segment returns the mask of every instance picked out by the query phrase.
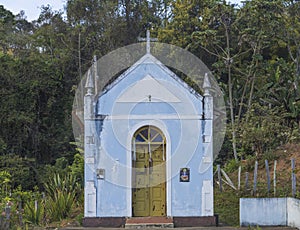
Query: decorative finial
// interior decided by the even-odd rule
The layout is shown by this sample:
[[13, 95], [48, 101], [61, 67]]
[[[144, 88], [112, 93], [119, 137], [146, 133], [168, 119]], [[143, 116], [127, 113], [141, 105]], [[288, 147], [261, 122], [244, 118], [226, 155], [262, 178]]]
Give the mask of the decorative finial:
[[206, 72], [205, 74], [203, 84], [204, 96], [206, 96], [210, 95], [210, 92], [209, 92], [211, 88], [211, 85], [208, 74]]
[[99, 79], [97, 65], [97, 57], [95, 54], [93, 58], [94, 74], [94, 90], [95, 96], [98, 92], [98, 81]]
[[92, 74], [90, 69], [89, 68], [87, 75], [87, 77], [85, 87], [87, 90], [87, 94], [85, 95], [92, 95], [92, 91], [94, 88], [94, 83]]

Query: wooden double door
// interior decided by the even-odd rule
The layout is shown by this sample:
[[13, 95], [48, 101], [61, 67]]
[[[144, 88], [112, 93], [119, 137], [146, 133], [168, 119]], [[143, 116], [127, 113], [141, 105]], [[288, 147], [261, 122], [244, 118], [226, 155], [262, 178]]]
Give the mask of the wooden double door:
[[136, 132], [133, 138], [133, 147], [132, 166], [133, 164], [132, 173], [132, 208], [133, 216], [138, 216], [142, 217], [147, 216], [166, 216], [166, 150], [165, 139], [160, 130], [152, 126], [145, 126]]

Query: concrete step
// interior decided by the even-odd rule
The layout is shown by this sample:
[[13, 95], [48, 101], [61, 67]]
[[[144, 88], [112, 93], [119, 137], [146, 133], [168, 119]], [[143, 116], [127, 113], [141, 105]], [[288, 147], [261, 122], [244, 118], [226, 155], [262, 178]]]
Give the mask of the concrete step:
[[172, 223], [147, 223], [143, 224], [125, 224], [125, 229], [150, 229], [165, 228], [163, 229], [167, 228], [169, 229], [170, 228], [174, 228], [174, 224]]
[[125, 228], [128, 229], [136, 229], [155, 228], [174, 228], [173, 219], [168, 217], [135, 217], [131, 218], [128, 218], [126, 221]]

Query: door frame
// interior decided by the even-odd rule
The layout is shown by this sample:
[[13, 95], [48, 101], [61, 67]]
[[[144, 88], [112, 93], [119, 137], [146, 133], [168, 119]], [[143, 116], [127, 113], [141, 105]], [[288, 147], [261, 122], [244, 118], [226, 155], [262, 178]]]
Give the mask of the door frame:
[[127, 181], [126, 185], [127, 195], [126, 194], [127, 200], [127, 215], [128, 217], [132, 217], [132, 139], [137, 130], [145, 126], [153, 126], [157, 128], [161, 131], [165, 138], [166, 142], [166, 208], [167, 210], [166, 215], [168, 216], [172, 216], [171, 213], [172, 208], [171, 205], [171, 174], [171, 140], [165, 124], [160, 121], [156, 120], [147, 120], [149, 121], [144, 121], [140, 122], [132, 127], [129, 131], [129, 134], [127, 140], [127, 147], [126, 145], [127, 152], [126, 156], [127, 174]]

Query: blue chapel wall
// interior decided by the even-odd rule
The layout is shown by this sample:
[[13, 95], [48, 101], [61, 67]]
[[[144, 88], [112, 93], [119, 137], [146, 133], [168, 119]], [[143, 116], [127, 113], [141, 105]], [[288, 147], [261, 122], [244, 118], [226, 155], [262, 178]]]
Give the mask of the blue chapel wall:
[[[128, 150], [128, 134], [134, 127], [138, 128], [140, 124], [145, 124], [154, 120], [150, 118], [143, 121], [139, 119], [121, 119], [109, 119], [113, 115], [157, 115], [156, 122], [160, 123], [165, 129], [165, 135], [169, 136], [171, 142], [166, 145], [170, 145], [171, 161], [171, 215], [174, 216], [201, 216], [202, 198], [202, 186], [203, 180], [212, 180], [212, 165], [206, 171], [199, 173], [199, 166], [203, 156], [202, 129], [202, 121], [194, 118], [185, 120], [177, 119], [159, 119], [160, 116], [167, 115], [173, 115], [176, 117], [183, 115], [202, 115], [202, 109], [201, 97], [195, 96], [177, 80], [170, 77], [165, 70], [156, 65], [147, 63], [139, 65], [107, 92], [100, 96], [96, 104], [96, 115], [108, 115], [103, 123], [96, 119], [96, 127], [98, 131], [100, 147], [97, 151], [96, 167], [105, 169], [105, 180], [97, 180], [97, 216], [101, 217], [110, 216], [128, 216], [128, 205], [132, 205], [128, 201], [128, 182], [127, 167], [129, 163], [127, 158]], [[135, 103], [116, 103], [118, 97], [137, 81], [142, 79], [147, 73], [164, 83], [169, 91], [173, 93], [186, 103], [171, 103], [161, 102], [149, 103], [145, 102]], [[190, 168], [190, 182], [179, 182], [179, 169], [186, 167]]]
[[[164, 122], [170, 135], [171, 143], [166, 143], [171, 145], [172, 162], [171, 165], [171, 199], [172, 205], [171, 216], [201, 216], [201, 212], [202, 202], [201, 198], [202, 194], [202, 184], [203, 180], [210, 180], [212, 177], [212, 167], [208, 168], [204, 173], [199, 173], [198, 169], [202, 159], [203, 144], [201, 143], [196, 147], [195, 154], [188, 156], [186, 152], [177, 152], [174, 158], [174, 153], [179, 147], [178, 145], [180, 137], [178, 130], [178, 121], [166, 120]], [[111, 122], [105, 122], [102, 134], [101, 136], [103, 141], [102, 146], [110, 159], [104, 158], [100, 158], [98, 164], [100, 168], [104, 168], [106, 171], [106, 176], [105, 180], [98, 180], [97, 213], [98, 216], [128, 216], [127, 189], [126, 187], [127, 181], [126, 167], [125, 169], [117, 165], [127, 165], [127, 155], [128, 153], [126, 147], [121, 144], [126, 138], [118, 140], [114, 138], [112, 140], [111, 135], [115, 132], [112, 128]], [[179, 169], [185, 167], [190, 168], [190, 182], [179, 182]], [[131, 126], [138, 124], [140, 120], [130, 121]], [[188, 143], [187, 137], [182, 144]], [[104, 141], [108, 139], [109, 137], [109, 141]]]

